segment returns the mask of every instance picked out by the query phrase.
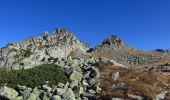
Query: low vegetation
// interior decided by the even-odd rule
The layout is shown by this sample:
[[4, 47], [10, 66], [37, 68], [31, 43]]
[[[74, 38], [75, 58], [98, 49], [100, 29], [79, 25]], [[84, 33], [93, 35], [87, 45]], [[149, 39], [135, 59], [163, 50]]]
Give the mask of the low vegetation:
[[7, 84], [7, 86], [14, 87], [17, 85], [21, 85], [30, 87], [34, 87], [42, 85], [46, 82], [44, 81], [50, 81], [50, 85], [51, 85], [55, 84], [59, 82], [63, 82], [64, 83], [68, 81], [68, 79], [63, 70], [58, 66], [50, 64], [45, 64], [43, 65], [37, 66], [31, 69], [21, 70], [7, 71], [6, 69], [2, 68], [0, 70], [0, 85], [3, 86], [5, 84]]
[[[102, 94], [104, 98], [111, 97], [115, 97], [126, 98], [127, 95], [125, 94], [132, 94], [141, 96], [146, 97], [146, 99], [150, 98], [154, 98], [155, 96], [163, 91], [167, 90], [166, 89], [164, 85], [165, 84], [169, 83], [170, 79], [170, 77], [166, 75], [162, 74], [159, 72], [146, 72], [142, 70], [138, 69], [127, 69], [119, 67], [113, 66], [104, 66], [100, 68], [101, 74], [101, 76], [99, 80], [99, 83], [101, 83], [101, 87], [103, 90]], [[126, 87], [121, 89], [115, 90], [112, 89], [112, 84], [116, 83], [118, 82], [122, 82], [126, 84]], [[120, 76], [118, 80], [114, 81], [111, 76], [113, 72], [120, 72]]]

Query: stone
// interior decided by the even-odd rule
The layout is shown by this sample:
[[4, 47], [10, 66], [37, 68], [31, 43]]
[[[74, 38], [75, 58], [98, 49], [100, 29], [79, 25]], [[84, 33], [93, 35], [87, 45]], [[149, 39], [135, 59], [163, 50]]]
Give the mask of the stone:
[[91, 100], [95, 100], [95, 96], [89, 93], [84, 92], [83, 94], [82, 92], [82, 96], [85, 97], [86, 97]]
[[128, 93], [128, 97], [132, 99], [139, 100], [143, 100], [144, 98], [140, 96], [129, 94]]
[[112, 65], [121, 67], [128, 68], [128, 67], [118, 63], [117, 62], [113, 60], [109, 60], [109, 63]]
[[63, 100], [76, 100], [75, 95], [71, 88], [70, 89], [69, 87], [63, 95]]
[[156, 100], [163, 100], [165, 98], [167, 91], [163, 92], [159, 94], [156, 96]]
[[40, 94], [40, 90], [39, 92], [38, 87], [35, 87], [30, 95], [27, 100], [40, 100], [39, 96]]
[[112, 88], [113, 90], [118, 89], [124, 88], [125, 87], [125, 83], [120, 82], [119, 84], [119, 82], [117, 83], [112, 84]]
[[91, 86], [86, 82], [88, 81], [84, 80], [83, 79], [82, 84], [84, 89], [86, 92], [87, 87]]
[[31, 93], [31, 91], [30, 90], [26, 90], [24, 91], [23, 91], [21, 95], [22, 95], [24, 100], [28, 99]]
[[65, 72], [69, 77], [70, 75], [73, 71], [73, 68], [68, 66], [67, 65], [64, 69]]
[[78, 81], [72, 81], [70, 85], [70, 89], [71, 87], [72, 89], [76, 86], [78, 86]]
[[116, 98], [112, 97], [112, 100], [124, 100], [126, 99]]
[[52, 96], [51, 100], [61, 100], [61, 97], [59, 95], [56, 95]]
[[17, 85], [17, 89], [22, 91], [26, 89], [26, 86]]
[[37, 98], [37, 96], [33, 93], [32, 92], [27, 100], [36, 100]]
[[64, 87], [65, 90], [67, 90], [70, 84], [68, 83], [70, 82], [67, 82]]
[[75, 86], [73, 89], [73, 91], [75, 95], [75, 96], [77, 99], [80, 95], [80, 87], [79, 86]]
[[0, 91], [0, 98], [3, 99], [12, 99], [12, 100], [16, 98], [18, 96], [18, 92], [11, 88], [9, 88], [5, 86], [1, 88]]
[[50, 92], [52, 91], [52, 88], [47, 85], [43, 85], [42, 87], [45, 91], [49, 93]]
[[96, 86], [96, 93], [101, 93], [102, 89], [98, 86]]
[[70, 80], [73, 81], [78, 81], [80, 83], [83, 77], [83, 76], [80, 72], [74, 71], [73, 72], [70, 76]]
[[65, 92], [66, 90], [62, 88], [57, 88], [56, 91], [58, 95], [62, 96]]
[[86, 56], [87, 56], [86, 52], [83, 50], [79, 48], [80, 49], [73, 50], [75, 51], [70, 52], [70, 56], [74, 59], [81, 59], [85, 57]]
[[113, 80], [117, 80], [119, 77], [119, 72], [115, 72], [113, 73], [112, 74], [112, 78]]
[[59, 88], [64, 88], [64, 84], [62, 83], [58, 83], [57, 86]]
[[89, 88], [88, 92], [93, 95], [97, 93], [93, 90], [91, 89], [90, 89]]
[[22, 96], [17, 96], [17, 97], [12, 100], [24, 100]]

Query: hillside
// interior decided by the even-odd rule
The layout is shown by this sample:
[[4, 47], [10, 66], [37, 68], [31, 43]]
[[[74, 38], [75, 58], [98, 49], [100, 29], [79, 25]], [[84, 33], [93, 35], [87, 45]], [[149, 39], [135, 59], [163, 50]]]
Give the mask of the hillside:
[[170, 100], [170, 51], [166, 51], [159, 49], [151, 51], [145, 51], [134, 48], [129, 46], [119, 37], [115, 35], [112, 35], [103, 41], [94, 48], [78, 40], [76, 36], [71, 32], [65, 29], [61, 28], [55, 30], [50, 36], [48, 32], [44, 32], [42, 36], [29, 38], [18, 43], [10, 43], [4, 47], [0, 49], [0, 83], [1, 87], [0, 92], [0, 99], [5, 100], [74, 100]]

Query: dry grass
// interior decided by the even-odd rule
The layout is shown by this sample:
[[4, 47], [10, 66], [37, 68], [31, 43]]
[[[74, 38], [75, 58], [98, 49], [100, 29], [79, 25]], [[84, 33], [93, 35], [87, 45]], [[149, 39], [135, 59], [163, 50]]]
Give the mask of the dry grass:
[[[103, 90], [101, 94], [102, 96], [107, 97], [121, 97], [126, 98], [126, 94], [130, 93], [131, 94], [139, 95], [143, 95], [147, 97], [153, 98], [158, 94], [165, 90], [166, 89], [164, 85], [165, 84], [170, 82], [170, 76], [161, 73], [157, 73], [145, 72], [141, 69], [127, 69], [119, 67], [113, 66], [103, 66], [100, 68], [101, 74], [101, 76], [98, 82], [100, 82], [101, 86], [101, 87]], [[123, 82], [126, 84], [126, 88], [112, 91], [112, 84], [116, 82]], [[114, 81], [111, 77], [111, 76], [113, 72], [120, 72], [120, 78], [116, 81]]]
[[161, 53], [160, 52], [150, 51], [146, 51], [135, 49], [126, 48], [126, 52], [129, 52], [133, 54], [138, 54], [151, 55], [161, 55]]
[[[170, 58], [161, 58], [159, 59], [151, 60], [147, 62], [145, 62], [139, 65], [135, 65], [130, 67], [130, 69], [123, 68], [115, 66], [104, 65], [100, 67], [101, 76], [99, 80], [98, 81], [101, 85], [101, 87], [103, 90], [101, 94], [102, 96], [106, 98], [106, 100], [109, 99], [106, 97], [116, 97], [127, 98], [127, 94], [142, 95], [146, 97], [148, 98], [146, 99], [155, 98], [156, 95], [166, 90], [167, 90], [165, 84], [170, 83], [170, 73], [154, 72], [146, 72], [143, 70], [147, 67], [152, 66], [156, 66], [170, 62]], [[132, 54], [143, 55], [150, 55], [161, 56], [161, 53], [159, 52], [150, 51], [150, 52], [134, 49], [131, 49], [127, 48], [125, 51]], [[100, 57], [112, 58], [114, 50], [112, 50], [108, 52], [97, 52], [91, 55], [94, 59], [96, 59]], [[112, 90], [112, 84], [116, 82], [124, 82], [126, 85], [127, 86], [123, 89], [116, 90]], [[114, 81], [111, 76], [113, 72], [120, 72], [120, 77], [118, 80]]]

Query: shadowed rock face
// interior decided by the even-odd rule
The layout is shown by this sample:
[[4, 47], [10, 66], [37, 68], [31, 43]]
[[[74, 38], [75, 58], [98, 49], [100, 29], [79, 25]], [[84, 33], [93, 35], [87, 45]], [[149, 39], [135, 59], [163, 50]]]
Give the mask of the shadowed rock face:
[[88, 46], [78, 40], [76, 36], [72, 33], [63, 28], [61, 29], [56, 29], [51, 36], [50, 34], [49, 36], [48, 32], [44, 32], [43, 35], [44, 36], [30, 38], [25, 40], [18, 43], [11, 43], [4, 47], [0, 49], [0, 66], [2, 67], [6, 67], [14, 69], [19, 69], [24, 67], [25, 66], [31, 67], [37, 65], [41, 64], [46, 63], [50, 60], [57, 58], [66, 58], [70, 53], [72, 51], [79, 49], [84, 53], [88, 50], [90, 46]]
[[121, 38], [115, 35], [112, 35], [110, 36], [99, 44], [100, 45], [97, 45], [96, 49], [99, 51], [106, 51], [116, 48], [124, 46], [124, 43], [121, 39]]

